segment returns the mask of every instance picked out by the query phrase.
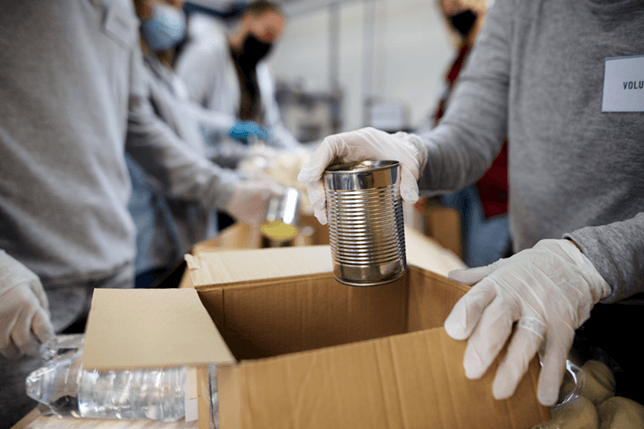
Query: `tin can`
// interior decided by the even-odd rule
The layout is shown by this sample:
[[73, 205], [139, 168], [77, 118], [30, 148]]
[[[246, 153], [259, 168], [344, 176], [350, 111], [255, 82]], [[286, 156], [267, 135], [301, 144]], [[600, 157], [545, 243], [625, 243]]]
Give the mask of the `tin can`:
[[274, 197], [270, 200], [265, 212], [264, 218], [260, 226], [260, 233], [270, 241], [273, 248], [293, 240], [298, 233], [298, 228], [301, 206], [301, 196], [297, 189], [289, 187], [285, 189], [282, 195]]
[[398, 161], [363, 161], [351, 163], [332, 165], [325, 170], [324, 181], [327, 201], [330, 242], [335, 278], [341, 283], [353, 286], [374, 286], [390, 283], [403, 277], [406, 270], [406, 256], [402, 202], [400, 194], [400, 167]]

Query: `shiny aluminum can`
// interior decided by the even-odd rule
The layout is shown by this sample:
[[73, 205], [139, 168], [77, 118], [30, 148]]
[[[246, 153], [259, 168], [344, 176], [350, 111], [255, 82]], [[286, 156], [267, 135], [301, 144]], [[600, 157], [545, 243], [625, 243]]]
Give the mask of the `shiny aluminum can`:
[[324, 181], [327, 201], [330, 244], [336, 281], [353, 286], [374, 286], [393, 282], [403, 277], [406, 270], [406, 258], [402, 204], [399, 188], [400, 176], [400, 167], [398, 161], [363, 161], [351, 163], [332, 165], [325, 170]]
[[280, 245], [294, 239], [298, 232], [298, 227], [301, 208], [301, 199], [300, 192], [296, 189], [291, 187], [287, 187], [282, 194], [271, 199], [268, 204], [260, 227], [260, 231], [263, 236], [271, 241], [271, 247]]

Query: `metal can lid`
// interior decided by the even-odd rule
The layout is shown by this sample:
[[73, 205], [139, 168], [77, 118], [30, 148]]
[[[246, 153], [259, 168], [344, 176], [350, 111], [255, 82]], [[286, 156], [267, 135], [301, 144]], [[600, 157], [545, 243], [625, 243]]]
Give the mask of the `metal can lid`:
[[362, 190], [367, 189], [380, 188], [396, 184], [399, 180], [400, 169], [400, 165], [398, 161], [384, 160], [375, 161], [369, 160], [363, 161], [332, 165], [324, 172], [324, 181], [325, 187], [328, 191], [349, 190]]
[[325, 172], [334, 173], [353, 173], [363, 171], [374, 171], [393, 168], [399, 165], [399, 161], [389, 160], [364, 160], [355, 162], [336, 164], [332, 165], [326, 168]]

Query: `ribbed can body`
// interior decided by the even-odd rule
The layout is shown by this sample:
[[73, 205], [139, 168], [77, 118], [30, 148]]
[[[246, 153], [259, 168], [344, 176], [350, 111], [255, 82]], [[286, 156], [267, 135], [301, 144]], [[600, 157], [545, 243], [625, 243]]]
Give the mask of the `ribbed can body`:
[[399, 191], [400, 169], [397, 161], [364, 161], [356, 163], [333, 165], [325, 171], [324, 178], [327, 200], [329, 231], [335, 278], [342, 283], [354, 286], [372, 286], [389, 283], [404, 276], [406, 265], [402, 202]]

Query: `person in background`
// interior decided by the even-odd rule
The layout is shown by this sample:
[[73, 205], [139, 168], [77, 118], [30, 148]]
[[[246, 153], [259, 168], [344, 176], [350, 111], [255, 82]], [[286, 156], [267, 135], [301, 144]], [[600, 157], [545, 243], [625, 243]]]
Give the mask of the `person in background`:
[[[193, 244], [214, 237], [217, 233], [217, 212], [206, 209], [199, 203], [174, 196], [165, 191], [154, 179], [148, 178], [143, 170], [131, 157], [127, 157], [129, 171], [133, 186], [129, 207], [137, 228], [137, 255], [135, 261], [137, 287], [145, 287], [164, 278], [165, 274], [176, 269]], [[134, 5], [141, 24], [141, 47], [144, 54], [145, 73], [149, 87], [150, 101], [156, 115], [172, 129], [185, 145], [202, 156], [212, 156], [212, 152], [208, 152], [201, 130], [215, 128], [221, 123], [221, 116], [194, 103], [190, 100], [184, 83], [171, 68], [176, 47], [185, 37], [186, 19], [182, 8], [184, 0], [135, 0]], [[251, 151], [246, 150], [239, 157], [248, 156]], [[217, 157], [212, 157], [213, 161], [218, 162]]]
[[[216, 213], [204, 209], [198, 202], [181, 199], [167, 193], [153, 178], [149, 178], [141, 166], [126, 154], [128, 170], [132, 183], [132, 193], [128, 206], [137, 229], [135, 268], [135, 287], [148, 287], [158, 281], [178, 264], [194, 243], [213, 237], [217, 233]], [[150, 99], [156, 115], [173, 130], [186, 146], [204, 156], [205, 150], [198, 123], [182, 105], [187, 103], [185, 87], [166, 64], [171, 65], [175, 46], [182, 41], [185, 35], [185, 16], [181, 9], [183, 0], [155, 1], [137, 1], [133, 2], [140, 21], [141, 44], [145, 67], [142, 71], [146, 73]]]
[[308, 184], [309, 197], [322, 224], [326, 222], [324, 190], [320, 177], [329, 163], [377, 159], [400, 160], [401, 166], [400, 194], [410, 204], [418, 200], [420, 188], [428, 197], [460, 189], [473, 183], [488, 169], [508, 137], [509, 217], [514, 255], [487, 266], [451, 272], [451, 279], [474, 286], [454, 307], [443, 325], [451, 338], [468, 341], [463, 364], [467, 378], [481, 378], [508, 340], [507, 352], [496, 371], [492, 389], [495, 398], [510, 398], [533, 357], [538, 354], [541, 364], [537, 396], [542, 405], [553, 405], [557, 400], [568, 356], [577, 332], [616, 360], [623, 373], [617, 375], [617, 393], [643, 403], [643, 372], [637, 338], [644, 321], [644, 263], [644, 144], [644, 106], [641, 89], [634, 93], [644, 50], [644, 11], [641, 0], [565, 2], [550, 0], [496, 0], [487, 13], [486, 20], [443, 119], [437, 127], [421, 135], [398, 133], [393, 135], [371, 128], [327, 137], [302, 169], [298, 179]]
[[42, 363], [37, 358], [40, 344], [73, 324], [87, 313], [92, 292], [97, 287], [129, 288], [134, 286], [135, 228], [126, 206], [131, 192], [124, 151], [172, 194], [201, 203], [205, 208], [225, 210], [239, 221], [252, 223], [260, 220], [266, 201], [283, 190], [274, 184], [241, 180], [237, 175], [223, 170], [190, 149], [156, 114], [151, 105], [139, 40], [138, 22], [131, 0], [94, 0], [82, 2], [56, 2], [36, 0], [27, 2], [2, 2], [0, 8], [0, 123], [0, 333], [0, 426], [9, 427], [37, 405], [25, 393], [25, 377]]
[[299, 148], [299, 144], [282, 123], [274, 92], [274, 80], [268, 67], [264, 61], [283, 31], [286, 19], [276, 5], [264, 0], [252, 3], [243, 10], [230, 31], [220, 14], [206, 12], [211, 1], [193, 0], [200, 8], [192, 7], [188, 20], [188, 34], [174, 62], [175, 71], [186, 83], [191, 98], [198, 104], [227, 117], [229, 122], [217, 132], [212, 129], [206, 132], [209, 141], [215, 146], [227, 137], [242, 139], [252, 136], [265, 141], [267, 145], [289, 150]]
[[[508, 190], [507, 175], [507, 140], [490, 167], [475, 184], [453, 193], [444, 194], [439, 197], [442, 204], [456, 209], [460, 213], [462, 235], [463, 261], [470, 267], [487, 265], [510, 253], [511, 249], [507, 212], [508, 208], [507, 199]], [[462, 69], [465, 65], [474, 45], [477, 36], [484, 21], [487, 8], [485, 1], [475, 0], [439, 0], [439, 7], [442, 15], [445, 19], [450, 38], [455, 46], [457, 54], [445, 77], [444, 88], [438, 103], [431, 117], [415, 131], [418, 135], [426, 132], [438, 125], [446, 110]]]

